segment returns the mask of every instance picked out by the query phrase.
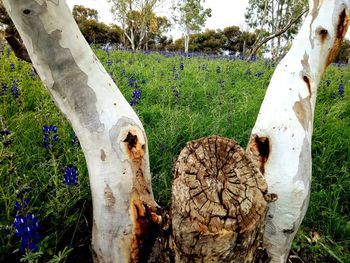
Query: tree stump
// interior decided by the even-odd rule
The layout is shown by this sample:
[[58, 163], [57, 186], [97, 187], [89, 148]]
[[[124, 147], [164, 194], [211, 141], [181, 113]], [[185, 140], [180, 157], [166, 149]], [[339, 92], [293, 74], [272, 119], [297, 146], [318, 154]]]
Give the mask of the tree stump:
[[213, 136], [189, 142], [180, 154], [174, 168], [174, 180], [172, 190], [172, 206], [171, 210], [172, 224], [172, 245], [175, 252], [175, 262], [252, 262], [255, 257], [255, 252], [262, 240], [267, 207], [270, 197], [267, 193], [267, 185], [263, 176], [244, 151], [235, 141], [217, 136]]

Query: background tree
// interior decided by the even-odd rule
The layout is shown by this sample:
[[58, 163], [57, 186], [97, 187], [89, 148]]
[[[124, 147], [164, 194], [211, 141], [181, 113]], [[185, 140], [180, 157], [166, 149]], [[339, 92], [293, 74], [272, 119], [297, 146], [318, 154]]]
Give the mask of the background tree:
[[160, 0], [107, 0], [113, 4], [112, 11], [116, 19], [120, 22], [125, 36], [128, 40], [130, 44], [132, 50], [140, 49], [144, 40], [147, 36], [150, 22], [154, 15], [153, 11], [156, 5], [162, 1]]
[[121, 38], [122, 32], [121, 28], [116, 25], [109, 26], [103, 23], [98, 21], [98, 10], [88, 8], [81, 5], [74, 5], [72, 12], [73, 16], [78, 25], [80, 30], [87, 41], [89, 43], [99, 44], [108, 43], [116, 44], [121, 42]]
[[253, 33], [244, 31], [242, 32], [238, 26], [231, 26], [229, 27], [224, 28], [223, 33], [225, 36], [227, 40], [224, 46], [225, 49], [234, 52], [240, 52], [241, 54], [245, 54], [246, 49], [251, 49], [256, 40], [256, 33]]
[[74, 18], [78, 23], [85, 20], [98, 20], [98, 11], [94, 9], [91, 9], [81, 5], [74, 5], [72, 12]]
[[176, 24], [177, 24], [184, 34], [184, 38], [185, 52], [188, 52], [189, 46], [190, 34], [200, 31], [205, 24], [207, 18], [211, 16], [211, 8], [204, 9], [203, 4], [204, 0], [175, 0], [173, 3], [173, 8], [174, 12], [173, 19]]
[[164, 33], [165, 33], [170, 29], [171, 25], [170, 21], [164, 16], [155, 16], [155, 14], [149, 22], [148, 28], [148, 32], [145, 43], [145, 49], [148, 50], [148, 48], [155, 49], [164, 49], [166, 45], [172, 42], [172, 39], [164, 35]]
[[300, 25], [302, 16], [307, 12], [307, 0], [301, 0], [294, 1], [290, 0], [283, 0], [279, 1], [275, 0], [271, 1], [263, 0], [250, 0], [245, 14], [246, 22], [251, 28], [258, 29], [260, 33], [257, 35], [257, 39], [251, 50], [251, 55], [255, 54], [261, 46], [270, 41], [269, 51], [270, 51], [273, 59], [275, 59], [284, 52], [283, 46], [292, 39]]
[[189, 46], [189, 50], [192, 52], [217, 53], [221, 52], [227, 40], [225, 35], [223, 34], [221, 30], [206, 30], [205, 32], [192, 35], [191, 38]]

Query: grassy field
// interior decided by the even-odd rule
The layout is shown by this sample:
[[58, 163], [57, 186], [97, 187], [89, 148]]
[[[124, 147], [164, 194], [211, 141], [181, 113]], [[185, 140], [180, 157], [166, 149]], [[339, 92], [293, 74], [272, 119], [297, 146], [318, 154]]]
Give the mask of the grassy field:
[[[17, 60], [10, 51], [6, 50], [0, 57], [0, 72], [2, 87], [0, 93], [0, 262], [65, 262], [90, 262], [91, 201], [87, 171], [83, 155], [70, 125], [58, 111], [42, 84], [29, 65]], [[97, 55], [142, 120], [148, 136], [153, 187], [157, 201], [164, 206], [169, 205], [172, 164], [187, 141], [214, 134], [236, 139], [242, 146], [246, 145], [275, 65], [267, 61], [250, 62], [209, 57], [187, 57], [169, 54], [149, 54], [114, 51], [109, 54], [102, 50], [96, 50]], [[292, 257], [295, 262], [350, 262], [350, 99], [350, 70], [348, 66], [331, 65], [321, 82], [316, 109], [313, 143], [313, 175], [311, 201], [308, 212], [293, 244]]]

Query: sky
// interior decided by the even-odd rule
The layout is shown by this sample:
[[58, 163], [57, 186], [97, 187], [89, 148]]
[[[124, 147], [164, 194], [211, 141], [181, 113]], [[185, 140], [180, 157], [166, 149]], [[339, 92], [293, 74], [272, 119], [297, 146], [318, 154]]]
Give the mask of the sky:
[[[239, 27], [244, 30], [247, 30], [244, 20], [244, 16], [245, 10], [248, 4], [248, 0], [206, 0], [204, 3], [205, 8], [212, 8], [212, 16], [208, 18], [206, 23], [205, 28], [212, 29], [222, 29], [226, 27], [234, 25]], [[99, 15], [99, 20], [107, 24], [114, 23], [119, 24], [113, 20], [113, 17], [110, 11], [110, 5], [107, 0], [67, 0], [68, 6], [72, 9], [74, 5], [82, 5], [87, 7], [92, 8], [97, 10]], [[171, 17], [171, 12], [168, 6], [170, 1], [165, 1], [165, 4], [159, 7], [155, 11], [155, 13], [160, 16], [164, 16]], [[167, 34], [172, 36], [175, 39], [181, 37], [181, 32], [176, 28], [174, 28]]]

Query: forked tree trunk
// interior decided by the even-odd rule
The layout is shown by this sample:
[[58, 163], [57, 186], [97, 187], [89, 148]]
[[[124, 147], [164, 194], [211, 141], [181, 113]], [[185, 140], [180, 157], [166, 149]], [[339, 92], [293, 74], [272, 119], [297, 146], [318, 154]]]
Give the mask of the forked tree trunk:
[[[93, 203], [93, 227], [92, 248], [95, 262], [215, 262], [250, 262], [258, 256], [259, 248], [266, 248], [272, 262], [285, 262], [291, 242], [307, 209], [311, 174], [311, 142], [313, 115], [316, 97], [316, 89], [323, 71], [333, 58], [346, 31], [349, 11], [349, 1], [341, 0], [310, 1], [310, 12], [292, 49], [276, 70], [261, 108], [247, 151], [248, 158], [240, 147], [233, 141], [219, 137], [212, 137], [188, 143], [180, 155], [175, 167], [171, 216], [173, 227], [162, 225], [164, 232], [157, 238], [156, 233], [161, 220], [155, 212], [156, 205], [153, 198], [149, 168], [147, 140], [142, 124], [89, 47], [80, 32], [65, 2], [57, 0], [3, 0], [6, 8], [20, 33], [35, 68], [58, 106], [72, 124], [82, 146], [88, 166]], [[270, 203], [266, 231], [264, 225], [268, 204], [276, 196], [267, 192], [267, 184], [270, 192], [278, 194], [278, 202]], [[148, 251], [156, 238], [156, 243], [148, 260]], [[264, 235], [264, 247], [260, 244]]]
[[333, 60], [346, 33], [350, 8], [350, 0], [328, 0], [322, 1], [314, 0], [309, 2], [310, 7], [308, 15], [291, 49], [277, 67], [269, 85], [256, 122], [252, 132], [252, 136], [247, 150], [254, 158], [256, 164], [264, 175], [267, 181], [269, 192], [276, 193], [278, 197], [277, 201], [270, 204], [264, 237], [264, 245], [273, 262], [286, 262], [292, 241], [308, 208], [311, 179], [311, 144], [315, 104], [318, 86], [322, 75], [326, 68]]
[[35, 68], [59, 108], [71, 123], [79, 139], [87, 162], [93, 203], [93, 230], [92, 243], [94, 262], [137, 262], [142, 255], [143, 247], [151, 235], [147, 232], [158, 224], [158, 218], [154, 212], [156, 207], [152, 192], [147, 142], [146, 135], [139, 119], [133, 110], [117, 88], [114, 83], [88, 45], [78, 28], [65, 1], [55, 0], [3, 0], [4, 4], [23, 40]]

